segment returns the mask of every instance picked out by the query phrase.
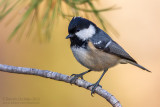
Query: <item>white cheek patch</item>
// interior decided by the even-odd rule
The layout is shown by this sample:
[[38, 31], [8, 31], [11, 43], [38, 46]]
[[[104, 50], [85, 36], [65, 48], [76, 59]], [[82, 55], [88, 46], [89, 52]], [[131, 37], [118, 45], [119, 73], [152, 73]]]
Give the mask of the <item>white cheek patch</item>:
[[85, 40], [93, 36], [96, 32], [96, 30], [94, 26], [92, 25], [90, 25], [89, 28], [81, 30], [80, 31], [75, 33], [80, 39]]

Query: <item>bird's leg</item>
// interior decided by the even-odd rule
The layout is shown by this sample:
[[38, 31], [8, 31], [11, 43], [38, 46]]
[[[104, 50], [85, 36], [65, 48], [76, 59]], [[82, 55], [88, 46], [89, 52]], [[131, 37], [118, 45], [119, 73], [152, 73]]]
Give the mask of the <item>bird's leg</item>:
[[104, 70], [103, 74], [101, 76], [98, 81], [94, 84], [87, 86], [88, 89], [89, 87], [93, 86], [91, 92], [92, 97], [94, 95], [92, 95], [95, 91], [95, 90], [98, 86], [103, 87], [100, 85], [99, 84], [102, 78], [107, 71], [108, 70]]
[[75, 82], [75, 80], [76, 80], [80, 77], [82, 79], [83, 79], [83, 75], [84, 75], [89, 72], [93, 70], [89, 70], [82, 73], [78, 74], [73, 74], [70, 76], [74, 76], [70, 81], [71, 84]]

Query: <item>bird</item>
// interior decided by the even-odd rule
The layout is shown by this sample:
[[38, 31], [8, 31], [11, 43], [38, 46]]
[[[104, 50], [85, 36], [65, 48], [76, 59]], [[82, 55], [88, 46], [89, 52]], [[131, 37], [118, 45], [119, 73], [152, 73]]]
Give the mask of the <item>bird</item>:
[[72, 52], [77, 61], [82, 65], [87, 68], [88, 68], [88, 70], [79, 74], [72, 74], [73, 78], [70, 81], [71, 85], [73, 83], [79, 78], [83, 79], [83, 75], [84, 75], [92, 71], [103, 71], [102, 75], [100, 77], [97, 82], [87, 87], [88, 88], [92, 86], [91, 92], [91, 96], [94, 92], [95, 94], [95, 90], [98, 86], [103, 87], [100, 85], [99, 84], [102, 78], [108, 70], [108, 69], [117, 65], [118, 64], [126, 64], [128, 63], [140, 68], [149, 72], [151, 72], [151, 71], [142, 66], [135, 61], [121, 46], [117, 43], [106, 33], [96, 25], [96, 24], [89, 20], [85, 18], [79, 16], [77, 17], [73, 17], [70, 22], [68, 27], [68, 31], [69, 35], [65, 38], [68, 39], [70, 39], [71, 44], [70, 45]]

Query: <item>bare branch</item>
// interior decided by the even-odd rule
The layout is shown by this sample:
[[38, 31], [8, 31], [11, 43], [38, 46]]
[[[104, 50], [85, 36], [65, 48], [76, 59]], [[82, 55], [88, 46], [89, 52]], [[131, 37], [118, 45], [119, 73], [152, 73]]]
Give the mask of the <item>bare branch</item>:
[[[73, 77], [62, 74], [59, 73], [46, 70], [42, 70], [31, 68], [18, 67], [6, 65], [0, 64], [0, 71], [12, 73], [25, 74], [34, 75], [43, 77], [52, 79], [65, 82], [68, 83], [70, 83], [70, 81]], [[114, 107], [122, 107], [120, 103], [115, 97], [105, 90], [100, 87], [97, 87], [95, 91], [95, 93], [96, 93], [104, 98]], [[77, 79], [74, 84], [80, 87], [86, 88], [84, 89], [91, 90], [92, 88], [93, 87], [89, 87], [89, 89], [87, 89], [87, 86], [92, 84], [86, 81], [81, 79]]]

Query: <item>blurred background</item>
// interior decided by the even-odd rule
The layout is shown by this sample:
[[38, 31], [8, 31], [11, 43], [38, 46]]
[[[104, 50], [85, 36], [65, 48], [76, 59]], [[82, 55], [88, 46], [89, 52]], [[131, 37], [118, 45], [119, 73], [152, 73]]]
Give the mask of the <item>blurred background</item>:
[[[100, 13], [103, 18], [107, 20], [118, 32], [120, 36], [110, 36], [117, 42], [140, 64], [153, 72], [149, 73], [131, 65], [127, 64], [122, 64], [110, 69], [106, 74], [100, 83], [104, 89], [108, 91], [112, 94], [119, 100], [123, 107], [160, 107], [160, 55], [160, 10], [160, 0], [154, 0], [150, 1], [142, 0], [100, 0], [96, 5], [97, 9], [105, 8], [116, 4], [118, 6], [122, 9]], [[9, 65], [27, 67], [53, 71], [68, 75], [75, 73], [80, 73], [87, 70], [87, 69], [79, 64], [74, 58], [70, 49], [70, 41], [65, 39], [68, 33], [67, 31], [69, 22], [70, 21], [59, 16], [54, 25], [54, 29], [52, 29], [52, 36], [48, 42], [42, 42], [34, 38], [37, 35], [30, 35], [33, 37], [22, 37], [20, 41], [15, 37], [8, 41], [9, 36], [15, 28], [15, 26], [22, 16], [20, 13], [7, 27], [7, 21], [15, 12], [13, 12], [4, 18], [0, 23], [0, 63]], [[89, 93], [91, 92], [82, 88], [62, 82], [30, 75], [15, 74], [0, 72], [0, 107], [98, 107], [112, 107], [109, 103], [95, 93], [93, 98]], [[102, 73], [103, 72], [92, 72], [84, 76], [84, 79], [92, 83], [96, 82]], [[88, 18], [93, 21], [99, 26], [103, 28], [102, 24], [93, 18], [89, 17]], [[4, 102], [21, 102], [22, 100], [31, 103], [17, 103], [13, 104]]]

